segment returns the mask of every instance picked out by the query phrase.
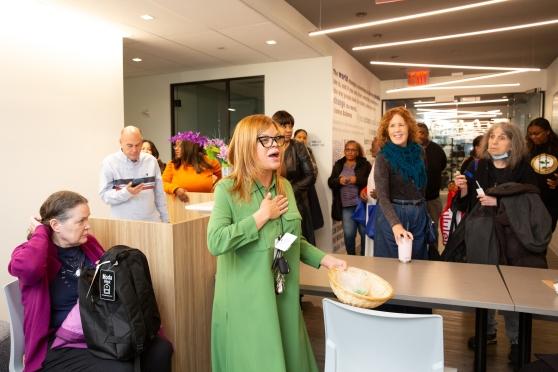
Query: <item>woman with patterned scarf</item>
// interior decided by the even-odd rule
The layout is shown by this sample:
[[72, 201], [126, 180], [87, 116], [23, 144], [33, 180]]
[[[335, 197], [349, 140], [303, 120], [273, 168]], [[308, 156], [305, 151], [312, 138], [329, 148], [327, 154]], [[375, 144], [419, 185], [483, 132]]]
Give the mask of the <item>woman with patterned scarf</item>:
[[376, 216], [374, 247], [374, 256], [398, 258], [398, 242], [403, 238], [412, 239], [412, 259], [428, 259], [427, 240], [427, 235], [430, 219], [427, 212], [425, 201], [426, 174], [424, 160], [424, 153], [420, 145], [415, 142], [417, 131], [417, 124], [411, 113], [403, 107], [397, 107], [386, 112], [381, 120], [377, 135], [381, 149], [376, 159], [374, 174], [379, 207]]

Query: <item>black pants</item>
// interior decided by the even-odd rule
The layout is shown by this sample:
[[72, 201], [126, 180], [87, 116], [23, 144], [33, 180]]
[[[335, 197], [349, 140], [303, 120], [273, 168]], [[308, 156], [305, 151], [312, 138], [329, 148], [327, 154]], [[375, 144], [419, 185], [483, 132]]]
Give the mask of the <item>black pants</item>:
[[[95, 356], [85, 349], [61, 348], [56, 350], [49, 349], [41, 371], [46, 372], [134, 372], [134, 363], [115, 360], [102, 359]], [[170, 342], [157, 336], [149, 348], [141, 355], [141, 372], [171, 372], [171, 358], [173, 350]]]

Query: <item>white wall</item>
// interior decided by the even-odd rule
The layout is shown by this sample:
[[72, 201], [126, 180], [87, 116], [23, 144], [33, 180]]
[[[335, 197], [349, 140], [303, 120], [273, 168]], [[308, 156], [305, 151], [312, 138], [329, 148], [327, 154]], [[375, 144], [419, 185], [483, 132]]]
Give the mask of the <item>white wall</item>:
[[546, 69], [547, 75], [547, 83], [545, 97], [545, 105], [544, 116], [550, 121], [554, 131], [558, 132], [558, 107], [554, 108], [554, 112], [552, 107], [554, 95], [557, 95], [557, 101], [558, 99], [558, 58], [553, 61], [553, 63]]
[[[78, 191], [88, 198], [94, 215], [108, 215], [108, 209], [97, 195], [99, 167], [103, 157], [118, 148], [119, 131], [123, 124], [122, 39], [120, 33], [109, 25], [35, 1], [19, 0], [10, 2], [3, 9], [4, 16], [0, 26], [0, 48], [2, 55], [0, 62], [0, 137], [2, 141], [2, 167], [4, 174], [0, 204], [0, 235], [2, 239], [0, 258], [0, 284], [4, 285], [13, 279], [6, 270], [13, 247], [25, 240], [29, 217], [36, 214], [41, 204], [50, 193], [62, 189]], [[8, 319], [3, 296], [0, 302], [0, 319]]]
[[[331, 57], [315, 58], [272, 63], [247, 65], [136, 78], [126, 79], [124, 83], [125, 99], [125, 123], [139, 126], [143, 130], [144, 137], [152, 139], [159, 149], [164, 159], [168, 160], [170, 152], [169, 142], [171, 121], [170, 94], [170, 84], [177, 83], [262, 75], [265, 75], [265, 114], [270, 115], [281, 109], [289, 111], [295, 117], [295, 128], [304, 128], [308, 131], [313, 150], [317, 160], [319, 169], [317, 187], [323, 214], [328, 220], [331, 197], [327, 182], [327, 178], [331, 172], [332, 114], [331, 104], [332, 100], [332, 82], [331, 78], [332, 62]], [[318, 246], [326, 250], [331, 246], [330, 234], [331, 228], [326, 223], [325, 227], [317, 231]], [[142, 113], [148, 110], [149, 116]]]
[[[344, 145], [349, 140], [355, 140], [362, 145], [366, 155], [370, 158], [370, 149], [372, 140], [376, 133], [381, 116], [380, 81], [376, 76], [372, 74], [345, 51], [339, 48], [333, 48], [333, 69], [332, 73], [334, 93], [332, 130], [333, 134], [332, 151], [331, 155], [333, 162], [344, 156]], [[333, 223], [331, 243], [334, 251], [343, 251], [344, 243], [342, 227], [342, 223]], [[331, 205], [331, 192], [329, 192], [328, 204]], [[360, 239], [357, 233], [357, 246], [359, 245]]]

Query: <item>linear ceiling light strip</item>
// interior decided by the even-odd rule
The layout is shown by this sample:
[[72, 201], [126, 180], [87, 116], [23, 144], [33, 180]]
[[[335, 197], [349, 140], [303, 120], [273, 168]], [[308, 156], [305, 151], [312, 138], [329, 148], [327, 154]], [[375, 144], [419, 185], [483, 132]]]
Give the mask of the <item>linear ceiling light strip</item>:
[[420, 114], [501, 114], [501, 109], [482, 111], [457, 110], [459, 109], [456, 108], [446, 109], [433, 109], [421, 108], [417, 108], [416, 111]]
[[483, 66], [459, 65], [433, 64], [410, 63], [402, 62], [371, 61], [370, 60], [370, 64], [375, 65], [395, 66], [414, 67], [436, 68], [453, 69], [459, 69], [482, 70], [511, 71], [517, 70], [534, 71], [540, 71], [540, 68], [510, 67], [505, 67]]
[[435, 88], [428, 87], [424, 88], [420, 87], [414, 87], [417, 88], [413, 90], [443, 90], [466, 89], [477, 89], [490, 88], [505, 87], [509, 87], [520, 86], [520, 83], [504, 83], [502, 84], [493, 84], [477, 85], [459, 86], [455, 86], [433, 87]]
[[399, 17], [376, 21], [367, 22], [358, 24], [333, 28], [310, 32], [308, 36], [315, 36], [338, 32], [353, 30], [385, 24], [398, 22], [442, 14], [464, 10], [504, 2], [509, 0], [491, 0], [460, 6], [421, 13], [420, 13]]
[[425, 90], [431, 90], [429, 88], [433, 88], [432, 90], [436, 89], [435, 87], [443, 86], [469, 81], [474, 81], [503, 76], [515, 74], [524, 72], [526, 71], [520, 70], [516, 70], [514, 71], [509, 71], [500, 73], [490, 74], [474, 77], [455, 80], [418, 86], [402, 88], [387, 90], [386, 93], [393, 93], [402, 91]]
[[489, 103], [507, 102], [510, 100], [507, 98], [501, 98], [503, 99], [483, 100], [474, 101], [470, 101], [460, 102], [462, 101], [450, 102], [437, 103], [429, 104], [415, 104], [415, 107], [429, 107], [450, 106], [471, 105]]
[[446, 35], [434, 37], [418, 39], [387, 43], [369, 45], [354, 47], [351, 49], [354, 51], [373, 49], [393, 46], [413, 44], [458, 38], [468, 37], [502, 32], [515, 30], [529, 28], [545, 26], [558, 23], [558, 19], [550, 20], [532, 23], [499, 28], [456, 34]]

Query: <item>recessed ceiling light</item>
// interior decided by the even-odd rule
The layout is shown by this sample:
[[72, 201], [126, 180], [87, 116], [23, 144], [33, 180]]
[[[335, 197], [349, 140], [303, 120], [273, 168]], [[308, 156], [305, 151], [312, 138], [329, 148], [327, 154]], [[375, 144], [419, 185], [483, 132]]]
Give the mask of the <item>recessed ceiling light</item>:
[[369, 27], [385, 24], [392, 23], [436, 15], [459, 11], [482, 6], [504, 2], [509, 0], [491, 0], [460, 6], [420, 13], [399, 17], [376, 21], [369, 22], [346, 26], [311, 32], [310, 31], [309, 36], [316, 36], [326, 34], [351, 30]]
[[268, 40], [264, 42], [268, 45], [276, 45], [277, 43], [277, 41], [275, 40]]
[[370, 64], [375, 65], [397, 66], [418, 67], [442, 68], [451, 69], [460, 69], [483, 70], [487, 70], [514, 71], [518, 70], [527, 71], [540, 71], [539, 68], [510, 67], [502, 67], [482, 66], [460, 65], [433, 64], [409, 63], [397, 62], [375, 61], [370, 61]]
[[133, 58], [132, 61], [137, 62], [142, 62], [142, 59], [137, 57], [135, 58]]
[[156, 18], [148, 14], [144, 14], [139, 17], [146, 21], [150, 21], [155, 19]]
[[529, 28], [544, 26], [558, 23], [558, 19], [554, 19], [545, 21], [498, 28], [457, 34], [453, 34], [433, 37], [409, 40], [388, 43], [376, 44], [354, 47], [351, 49], [355, 51], [373, 49], [392, 46], [414, 44], [434, 41], [468, 37], [481, 35], [515, 30]]

